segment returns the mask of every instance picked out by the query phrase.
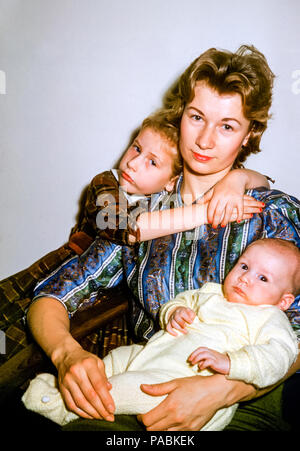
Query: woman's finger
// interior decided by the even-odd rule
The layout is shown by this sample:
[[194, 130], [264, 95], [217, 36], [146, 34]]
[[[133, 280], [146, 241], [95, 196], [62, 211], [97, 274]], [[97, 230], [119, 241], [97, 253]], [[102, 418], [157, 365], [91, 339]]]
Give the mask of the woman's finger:
[[86, 418], [95, 418], [100, 419], [101, 417], [97, 411], [90, 403], [87, 399], [80, 387], [75, 381], [72, 380], [68, 382], [68, 388], [61, 387], [61, 391], [67, 403], [69, 409], [73, 411], [77, 414]]

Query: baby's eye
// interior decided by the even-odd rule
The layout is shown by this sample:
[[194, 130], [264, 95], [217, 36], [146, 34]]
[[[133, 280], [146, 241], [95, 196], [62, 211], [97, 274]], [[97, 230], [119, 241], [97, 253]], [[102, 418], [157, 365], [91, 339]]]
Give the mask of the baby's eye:
[[267, 276], [266, 278], [264, 275], [260, 275], [259, 278], [260, 280], [264, 282], [268, 282]]
[[248, 268], [247, 264], [243, 263], [241, 263], [241, 268], [244, 270], [248, 270]]

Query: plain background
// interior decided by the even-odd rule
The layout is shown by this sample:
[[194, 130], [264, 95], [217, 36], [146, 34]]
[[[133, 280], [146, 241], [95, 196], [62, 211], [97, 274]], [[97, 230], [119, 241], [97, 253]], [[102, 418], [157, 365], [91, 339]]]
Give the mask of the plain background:
[[298, 176], [300, 143], [300, 2], [296, 0], [252, 0], [248, 2], [237, 0], [52, 0], [0, 0], [0, 142], [0, 279], [23, 269], [45, 254], [66, 242], [77, 213], [80, 195], [95, 174], [113, 167], [126, 147], [131, 134], [144, 117], [160, 106], [163, 94], [193, 59], [210, 47], [224, 48], [234, 51], [243, 43], [253, 44], [265, 54], [273, 71], [277, 75], [274, 93], [273, 116], [262, 142], [262, 153], [249, 159], [248, 166], [276, 179], [275, 187], [300, 198]]

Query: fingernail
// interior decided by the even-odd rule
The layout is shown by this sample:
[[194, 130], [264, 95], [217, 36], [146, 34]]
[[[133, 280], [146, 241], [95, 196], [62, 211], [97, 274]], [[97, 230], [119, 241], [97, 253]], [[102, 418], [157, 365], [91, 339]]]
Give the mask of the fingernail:
[[110, 415], [106, 417], [106, 421], [114, 422], [114, 416], [112, 415]]
[[114, 413], [114, 406], [111, 404], [108, 405], [108, 410], [110, 413]]

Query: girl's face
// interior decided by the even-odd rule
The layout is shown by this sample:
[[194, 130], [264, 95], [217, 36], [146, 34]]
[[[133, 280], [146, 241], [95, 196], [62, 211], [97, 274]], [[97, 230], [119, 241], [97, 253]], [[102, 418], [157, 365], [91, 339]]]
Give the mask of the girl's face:
[[250, 133], [249, 132], [250, 121], [246, 119], [243, 112], [241, 96], [237, 93], [220, 95], [206, 83], [202, 81], [196, 84], [194, 99], [186, 106], [182, 116], [181, 125], [180, 148], [184, 163], [184, 170], [201, 175], [215, 174], [223, 172], [226, 173], [230, 170], [242, 146], [246, 144]]
[[176, 145], [172, 146], [166, 139], [162, 137], [160, 133], [148, 127], [139, 132], [137, 137], [128, 149], [122, 159], [119, 166], [120, 172], [120, 178], [119, 182], [121, 187], [130, 194], [151, 194], [159, 192], [165, 189], [169, 192], [173, 187], [175, 178], [172, 174], [174, 161], [176, 152]]

